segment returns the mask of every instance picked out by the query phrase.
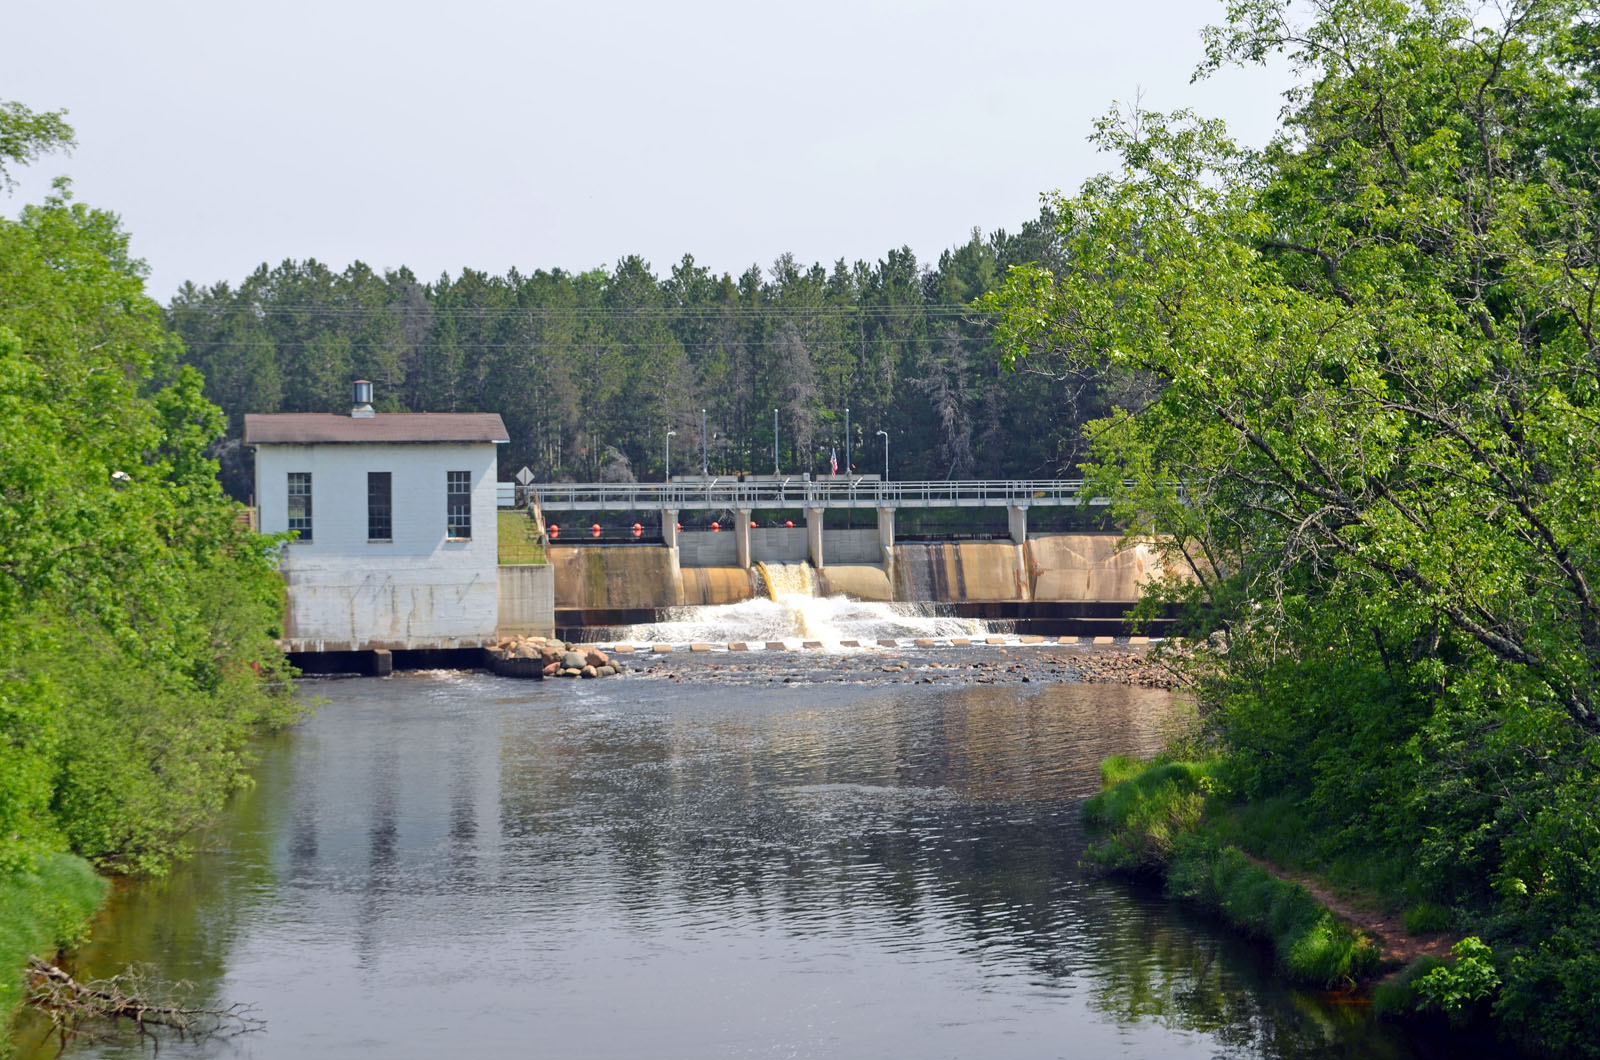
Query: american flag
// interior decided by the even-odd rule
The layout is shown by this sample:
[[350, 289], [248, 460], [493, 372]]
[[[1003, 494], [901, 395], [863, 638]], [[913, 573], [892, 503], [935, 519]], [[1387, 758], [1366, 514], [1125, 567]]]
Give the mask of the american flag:
[[836, 477], [838, 469], [837, 449], [836, 448], [831, 451], [830, 460], [830, 475]]

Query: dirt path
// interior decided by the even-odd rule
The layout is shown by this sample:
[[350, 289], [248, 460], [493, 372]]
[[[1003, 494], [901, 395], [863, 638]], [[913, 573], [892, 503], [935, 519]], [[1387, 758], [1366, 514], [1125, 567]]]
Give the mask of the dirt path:
[[1369, 905], [1342, 897], [1310, 875], [1288, 871], [1278, 866], [1247, 854], [1254, 864], [1273, 875], [1300, 885], [1341, 920], [1374, 938], [1378, 944], [1385, 972], [1393, 966], [1404, 966], [1421, 955], [1447, 956], [1454, 939], [1447, 933], [1426, 933], [1412, 934], [1406, 931], [1402, 915], [1385, 913]]

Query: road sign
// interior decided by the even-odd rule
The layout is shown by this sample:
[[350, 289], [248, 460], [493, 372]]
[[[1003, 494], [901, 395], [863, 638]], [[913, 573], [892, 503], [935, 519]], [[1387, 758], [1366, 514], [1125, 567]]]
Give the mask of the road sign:
[[524, 466], [520, 471], [516, 473], [515, 478], [518, 483], [525, 487], [531, 484], [535, 479], [535, 475], [528, 467]]

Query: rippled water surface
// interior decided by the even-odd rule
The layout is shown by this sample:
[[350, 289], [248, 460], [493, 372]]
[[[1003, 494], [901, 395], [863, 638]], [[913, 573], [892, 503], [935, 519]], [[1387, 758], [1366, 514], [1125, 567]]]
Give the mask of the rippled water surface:
[[[100, 975], [141, 959], [219, 999], [254, 1002], [268, 1030], [227, 1041], [162, 1043], [161, 1057], [503, 1056], [704, 1057], [1412, 1056], [1357, 1010], [1273, 987], [1258, 952], [1123, 886], [1084, 877], [1078, 803], [1096, 788], [1101, 757], [1156, 749], [1175, 709], [1166, 693], [1098, 685], [927, 687], [860, 684], [753, 687], [622, 679], [543, 683], [440, 673], [307, 684], [324, 701], [310, 719], [265, 747], [255, 788], [240, 797], [199, 856], [164, 881], [123, 890], [79, 966]], [[147, 1056], [137, 1044], [77, 1043], [69, 1056]]]

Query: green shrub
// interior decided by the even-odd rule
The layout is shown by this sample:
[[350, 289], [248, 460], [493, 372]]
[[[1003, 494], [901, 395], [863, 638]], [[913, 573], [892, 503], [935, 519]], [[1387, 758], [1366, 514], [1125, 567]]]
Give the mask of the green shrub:
[[1513, 956], [1501, 967], [1503, 981], [1492, 1011], [1512, 1035], [1546, 1054], [1600, 1056], [1600, 1007], [1594, 1000], [1600, 997], [1600, 914], [1590, 909]]
[[1451, 949], [1452, 962], [1443, 963], [1415, 981], [1415, 989], [1426, 1006], [1439, 1009], [1455, 1021], [1472, 1009], [1483, 1007], [1495, 993], [1501, 981], [1493, 963], [1493, 954], [1490, 947], [1473, 935], [1459, 940]]
[[65, 853], [40, 858], [34, 866], [0, 876], [0, 1021], [8, 1022], [23, 996], [24, 972], [29, 955], [49, 956], [62, 946], [73, 944], [82, 937], [87, 920], [103, 900], [108, 885], [85, 860]]

